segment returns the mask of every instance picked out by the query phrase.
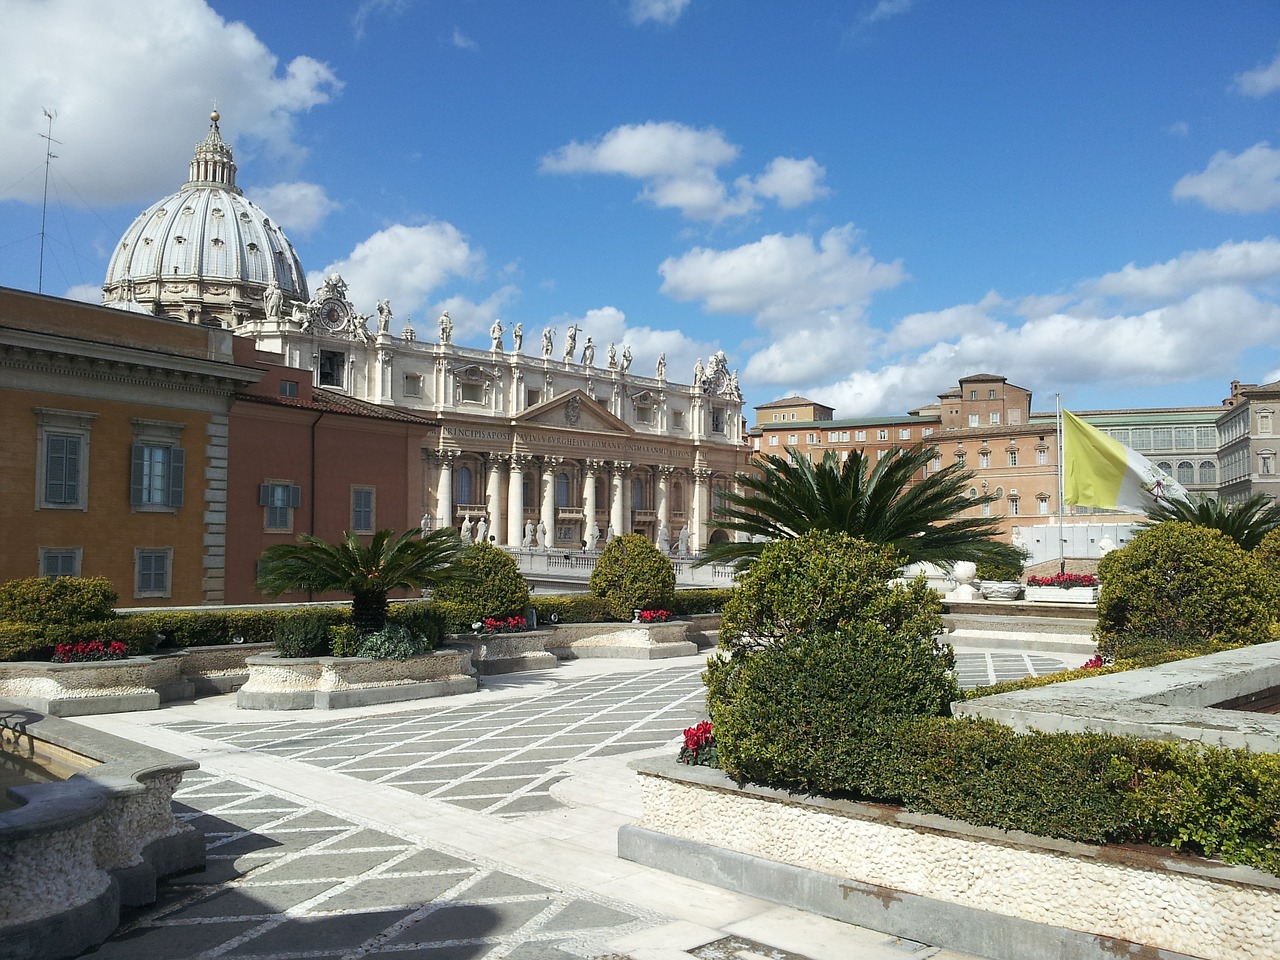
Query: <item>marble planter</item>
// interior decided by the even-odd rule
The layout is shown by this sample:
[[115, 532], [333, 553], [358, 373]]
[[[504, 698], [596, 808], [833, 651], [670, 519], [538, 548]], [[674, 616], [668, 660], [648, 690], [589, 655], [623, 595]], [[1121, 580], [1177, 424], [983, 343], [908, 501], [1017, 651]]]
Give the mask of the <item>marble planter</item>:
[[560, 659], [597, 658], [614, 658], [647, 660], [696, 655], [699, 647], [688, 637], [690, 621], [678, 619], [660, 623], [644, 624], [635, 622], [627, 623], [564, 624], [557, 625], [547, 643], [547, 649]]
[[555, 656], [547, 651], [547, 643], [552, 631], [539, 630], [515, 633], [451, 635], [449, 639], [450, 645], [470, 650], [471, 665], [479, 675], [497, 675], [534, 670], [554, 668], [559, 662]]
[[1001, 581], [983, 581], [980, 590], [982, 597], [987, 600], [993, 600], [1010, 601], [1020, 599], [1024, 589], [1023, 585], [1016, 581], [1007, 582]]
[[248, 657], [249, 680], [237, 691], [237, 705], [243, 709], [287, 710], [308, 709], [332, 709], [437, 697], [474, 691], [477, 687], [468, 650], [442, 649], [402, 661], [349, 657], [281, 658], [273, 654]]
[[1072, 587], [1065, 588], [1053, 586], [1035, 586], [1027, 585], [1026, 590], [1026, 597], [1027, 601], [1088, 604], [1096, 604], [1098, 597], [1098, 586]]
[[640, 776], [644, 812], [638, 824], [619, 829], [619, 855], [659, 869], [892, 934], [1000, 960], [1101, 960], [1118, 956], [1255, 960], [1273, 959], [1280, 939], [1280, 878], [1255, 870], [1144, 847], [1098, 846], [976, 826], [890, 807], [801, 796], [749, 785], [740, 788], [719, 770], [682, 766], [673, 760], [633, 761]]

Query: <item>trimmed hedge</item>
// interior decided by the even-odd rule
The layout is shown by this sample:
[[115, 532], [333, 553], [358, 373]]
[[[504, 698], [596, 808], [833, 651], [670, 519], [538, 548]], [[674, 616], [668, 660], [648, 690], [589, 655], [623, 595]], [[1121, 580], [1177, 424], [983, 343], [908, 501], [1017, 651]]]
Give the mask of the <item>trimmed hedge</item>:
[[675, 591], [670, 609], [672, 613], [682, 616], [720, 612], [735, 592], [733, 588], [706, 588], [704, 589], [687, 589]]
[[613, 538], [605, 547], [596, 562], [589, 583], [591, 594], [604, 600], [612, 620], [631, 621], [634, 610], [670, 609], [675, 595], [675, 572], [670, 560], [641, 534], [623, 534]]
[[42, 626], [53, 624], [69, 625], [110, 620], [115, 617], [114, 605], [118, 599], [118, 595], [107, 578], [36, 577], [0, 583], [0, 620]]
[[608, 606], [602, 598], [588, 595], [560, 595], [558, 596], [540, 596], [532, 599], [532, 605], [537, 615], [539, 627], [553, 622], [566, 623], [599, 623], [610, 619]]
[[467, 632], [472, 624], [487, 617], [503, 618], [523, 613], [529, 604], [529, 589], [515, 559], [506, 551], [487, 543], [475, 543], [464, 550], [458, 565], [464, 575], [456, 579], [445, 580], [435, 587], [431, 597], [446, 621], [450, 632]]

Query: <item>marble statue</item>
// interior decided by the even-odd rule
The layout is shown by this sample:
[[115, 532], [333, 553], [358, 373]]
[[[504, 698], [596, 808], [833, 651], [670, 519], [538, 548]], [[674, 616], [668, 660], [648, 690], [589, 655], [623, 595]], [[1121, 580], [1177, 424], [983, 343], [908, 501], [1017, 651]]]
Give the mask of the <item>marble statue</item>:
[[628, 345], [624, 345], [619, 368], [621, 373], [628, 373], [633, 360], [633, 356]]
[[589, 367], [594, 365], [595, 353], [595, 348], [591, 337], [588, 336], [582, 352], [582, 364]]
[[553, 329], [549, 326], [544, 328], [542, 335], [542, 355], [544, 360], [550, 360], [553, 352]]
[[492, 343], [491, 349], [495, 352], [500, 352], [503, 348], [503, 343], [504, 327], [500, 319], [495, 319], [490, 331]]
[[268, 286], [264, 294], [264, 304], [266, 315], [269, 319], [278, 321], [281, 317], [283, 304], [283, 292], [277, 281], [273, 279]]
[[468, 514], [465, 518], [461, 528], [461, 539], [465, 542], [471, 542], [473, 538], [473, 525], [470, 517]]
[[533, 521], [529, 520], [525, 522], [523, 537], [521, 543], [521, 547], [525, 549], [531, 549], [535, 540], [535, 530]]
[[607, 365], [609, 369], [616, 369], [618, 366], [618, 357], [615, 343], [611, 341], [608, 346], [607, 354], [608, 356], [608, 361]]
[[660, 525], [658, 529], [656, 546], [663, 555], [669, 554], [670, 550], [670, 534], [669, 529], [665, 523]]
[[600, 535], [598, 524], [593, 521], [588, 528], [585, 544], [585, 549], [589, 551], [594, 551], [597, 547], [599, 541]]
[[420, 520], [420, 528], [425, 536], [432, 528], [433, 519], [430, 514], [424, 513]]
[[566, 337], [564, 355], [565, 362], [572, 362], [576, 349], [576, 341], [577, 335], [580, 329], [576, 324], [571, 324], [566, 331]]
[[488, 531], [489, 527], [486, 516], [482, 516], [479, 521], [476, 528], [475, 543], [487, 543], [488, 539]]
[[690, 531], [687, 522], [682, 528], [679, 534], [679, 555], [682, 557], [689, 557], [689, 551]]
[[389, 332], [390, 323], [392, 319], [392, 313], [388, 299], [384, 298], [377, 305], [378, 320], [377, 331], [378, 335], [383, 335]]
[[616, 535], [615, 530], [611, 522], [609, 523], [606, 530], [605, 539], [606, 544], [612, 541]]
[[296, 302], [293, 306], [291, 319], [293, 323], [297, 324], [300, 329], [305, 332], [310, 330], [312, 326], [312, 320], [310, 311], [306, 305]]
[[704, 369], [702, 359], [699, 357], [695, 364], [693, 376], [693, 386], [701, 386], [704, 376]]
[[442, 313], [439, 319], [439, 339], [441, 344], [450, 344], [454, 325], [447, 310]]
[[666, 360], [665, 351], [658, 356], [656, 371], [656, 378], [660, 380], [664, 380], [666, 371]]
[[513, 340], [513, 348], [512, 352], [518, 354], [522, 352], [523, 338], [523, 328], [521, 322], [517, 322], [514, 327], [512, 332]]
[[536, 528], [537, 546], [541, 549], [547, 549], [548, 543], [548, 531], [545, 522], [540, 520]]

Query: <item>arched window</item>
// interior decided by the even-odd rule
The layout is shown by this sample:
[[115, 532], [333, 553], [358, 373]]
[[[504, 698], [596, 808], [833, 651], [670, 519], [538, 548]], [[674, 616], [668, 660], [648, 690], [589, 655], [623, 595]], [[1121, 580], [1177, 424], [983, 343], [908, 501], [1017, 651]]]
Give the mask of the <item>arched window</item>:
[[1199, 466], [1199, 482], [1202, 484], [1213, 484], [1217, 482], [1217, 468], [1215, 462], [1210, 460], [1202, 461]]
[[1173, 476], [1173, 467], [1170, 461], [1161, 461], [1156, 464], [1157, 469], [1161, 471], [1167, 476]]
[[459, 467], [455, 479], [455, 502], [459, 504], [473, 504], [472, 496], [473, 492], [473, 475], [470, 466], [463, 465]]
[[558, 507], [566, 507], [570, 506], [570, 479], [567, 472], [562, 472], [556, 475], [555, 482], [555, 505]]
[[639, 477], [633, 477], [631, 485], [631, 508], [634, 510], [643, 510], [647, 509], [645, 497], [645, 484], [643, 478]]
[[1186, 484], [1195, 482], [1195, 466], [1193, 462], [1189, 461], [1180, 461], [1177, 466], [1177, 474], [1176, 478], [1179, 483]]
[[672, 513], [681, 514], [685, 512], [683, 486], [681, 482], [677, 482], [672, 485], [671, 492], [671, 503]]

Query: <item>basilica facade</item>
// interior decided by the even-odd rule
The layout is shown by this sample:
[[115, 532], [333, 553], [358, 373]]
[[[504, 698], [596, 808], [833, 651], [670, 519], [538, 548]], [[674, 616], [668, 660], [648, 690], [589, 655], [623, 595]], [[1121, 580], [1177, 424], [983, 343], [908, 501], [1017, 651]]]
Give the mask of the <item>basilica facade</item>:
[[[387, 515], [420, 517], [423, 527], [454, 526], [466, 537], [516, 549], [595, 549], [614, 534], [640, 532], [668, 553], [691, 556], [721, 533], [708, 526], [718, 496], [747, 465], [741, 393], [723, 352], [698, 363], [686, 383], [668, 377], [664, 355], [649, 370], [636, 370], [627, 344], [595, 344], [588, 329], [531, 331], [527, 344], [523, 324], [493, 323], [487, 349], [456, 344], [447, 312], [426, 331], [396, 323], [389, 300], [364, 313], [351, 301], [343, 278], [330, 275], [311, 293], [296, 252], [278, 225], [239, 191], [230, 147], [222, 141], [215, 112], [207, 138], [197, 145], [186, 185], [150, 207], [128, 228], [111, 260], [103, 292], [106, 305], [228, 329], [254, 342], [260, 355], [307, 378], [310, 390], [346, 397], [429, 421], [439, 428], [425, 433], [412, 499]], [[289, 404], [298, 377], [279, 377], [282, 404]], [[259, 482], [245, 464], [244, 483]]]

